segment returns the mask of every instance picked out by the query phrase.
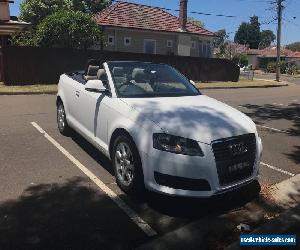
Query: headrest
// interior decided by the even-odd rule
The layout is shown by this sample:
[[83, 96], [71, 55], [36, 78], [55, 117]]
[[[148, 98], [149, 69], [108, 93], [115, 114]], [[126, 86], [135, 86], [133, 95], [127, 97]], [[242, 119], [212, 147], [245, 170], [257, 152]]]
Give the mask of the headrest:
[[100, 67], [98, 66], [89, 65], [87, 72], [87, 76], [97, 76], [97, 73]]
[[132, 75], [132, 79], [135, 80], [136, 83], [143, 83], [147, 82], [147, 74], [146, 74], [144, 69], [139, 68], [135, 68], [134, 70], [133, 68]]
[[103, 69], [99, 69], [97, 72], [97, 79], [102, 80], [107, 80], [107, 76], [105, 70]]

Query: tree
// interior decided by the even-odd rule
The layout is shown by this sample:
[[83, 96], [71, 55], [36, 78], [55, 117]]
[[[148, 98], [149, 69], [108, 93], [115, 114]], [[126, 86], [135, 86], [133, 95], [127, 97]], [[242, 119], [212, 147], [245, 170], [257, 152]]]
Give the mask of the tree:
[[247, 45], [252, 49], [257, 49], [260, 42], [260, 24], [257, 16], [252, 16], [249, 23], [244, 22], [240, 25], [238, 30], [235, 35], [234, 41], [240, 44]]
[[216, 38], [214, 41], [214, 46], [217, 47], [218, 47], [225, 43], [228, 38], [228, 36], [225, 29], [220, 29], [222, 30], [219, 30], [216, 32], [215, 33], [217, 37]]
[[83, 49], [87, 49], [101, 39], [101, 32], [98, 26], [90, 14], [82, 13], [84, 12], [76, 11], [62, 10], [48, 16], [38, 25], [35, 32], [33, 37], [33, 41], [36, 46], [45, 47], [57, 47], [64, 48], [62, 47], [70, 48]]
[[81, 11], [85, 13], [95, 13], [101, 10], [111, 4], [111, 0], [88, 0], [84, 1], [80, 0], [24, 0], [21, 4], [20, 9], [21, 15], [20, 13], [20, 18], [25, 21], [30, 22], [34, 27], [40, 23], [45, 17], [54, 13], [60, 10], [68, 10]]
[[227, 44], [228, 46], [228, 41], [227, 41], [229, 37], [227, 34], [225, 29], [221, 29], [216, 32], [215, 33], [217, 37], [215, 38], [214, 43], [214, 47], [219, 49], [218, 50], [217, 57], [221, 58], [223, 57], [224, 59], [226, 51]]
[[260, 41], [261, 37], [260, 36], [260, 24], [257, 16], [254, 16], [250, 17], [250, 28], [251, 26], [250, 32], [250, 36], [249, 47], [252, 48], [258, 48]]
[[262, 32], [261, 30], [260, 38], [259, 49], [261, 49], [269, 47], [271, 44], [276, 38], [275, 33], [274, 35], [273, 31], [269, 30], [263, 30]]
[[200, 20], [196, 19], [192, 17], [188, 17], [188, 22], [190, 22], [197, 26], [201, 28], [204, 28], [205, 26], [204, 22]]
[[237, 43], [245, 45], [249, 44], [250, 39], [250, 35], [251, 25], [249, 23], [243, 22], [242, 22], [238, 29], [238, 30], [235, 35], [234, 40]]
[[296, 51], [300, 51], [300, 42], [296, 42], [292, 43], [286, 46], [286, 48], [295, 52]]

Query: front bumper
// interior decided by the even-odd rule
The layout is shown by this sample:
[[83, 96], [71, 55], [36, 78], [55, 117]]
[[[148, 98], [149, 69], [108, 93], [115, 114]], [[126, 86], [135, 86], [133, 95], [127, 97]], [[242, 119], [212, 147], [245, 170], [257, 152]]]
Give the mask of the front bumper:
[[[204, 154], [204, 157], [181, 155], [152, 149], [146, 153], [142, 152], [141, 155], [144, 173], [144, 178], [146, 189], [169, 195], [177, 196], [196, 197], [210, 197], [214, 195], [224, 193], [243, 186], [252, 181], [257, 179], [259, 171], [259, 167], [262, 149], [261, 139], [257, 136], [256, 141], [256, 154], [252, 174], [246, 178], [241, 180], [224, 185], [220, 184], [212, 146], [209, 144], [199, 143]], [[180, 180], [187, 181], [180, 186]], [[165, 179], [159, 180], [156, 176], [160, 176]], [[166, 182], [172, 180], [172, 185]], [[194, 184], [196, 185], [189, 186], [189, 184]]]

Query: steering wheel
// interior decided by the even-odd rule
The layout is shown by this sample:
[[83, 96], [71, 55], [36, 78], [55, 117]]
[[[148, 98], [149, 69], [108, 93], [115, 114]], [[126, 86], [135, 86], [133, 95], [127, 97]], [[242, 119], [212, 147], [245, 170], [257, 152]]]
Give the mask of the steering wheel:
[[120, 84], [118, 88], [118, 89], [120, 92], [122, 87], [132, 85], [132, 83], [130, 82], [127, 82]]

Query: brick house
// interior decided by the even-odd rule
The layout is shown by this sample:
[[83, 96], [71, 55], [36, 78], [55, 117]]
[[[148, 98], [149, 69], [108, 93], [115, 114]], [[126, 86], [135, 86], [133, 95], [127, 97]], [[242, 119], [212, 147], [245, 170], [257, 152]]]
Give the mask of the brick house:
[[215, 37], [214, 33], [199, 27], [192, 23], [187, 21], [187, 0], [180, 0], [180, 13], [178, 18], [161, 8], [150, 6], [126, 2], [117, 2], [95, 15], [97, 24], [102, 28], [104, 36], [104, 42], [95, 48], [101, 48], [105, 50], [127, 52], [171, 55], [191, 56], [198, 57], [213, 57], [213, 41]]
[[29, 25], [28, 23], [17, 21], [19, 20], [15, 17], [10, 16], [10, 14], [9, 3], [13, 3], [15, 1], [9, 0], [0, 0], [0, 47], [8, 44], [8, 40], [10, 36], [16, 33], [21, 31]]

